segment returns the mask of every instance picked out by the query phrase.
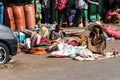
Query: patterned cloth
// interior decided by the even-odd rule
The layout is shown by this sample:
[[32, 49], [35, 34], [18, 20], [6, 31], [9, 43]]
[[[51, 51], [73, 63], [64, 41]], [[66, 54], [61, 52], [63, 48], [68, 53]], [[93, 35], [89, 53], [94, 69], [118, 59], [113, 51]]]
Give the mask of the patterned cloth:
[[70, 0], [55, 0], [55, 9], [61, 11], [62, 11], [68, 8], [68, 6], [70, 2]]

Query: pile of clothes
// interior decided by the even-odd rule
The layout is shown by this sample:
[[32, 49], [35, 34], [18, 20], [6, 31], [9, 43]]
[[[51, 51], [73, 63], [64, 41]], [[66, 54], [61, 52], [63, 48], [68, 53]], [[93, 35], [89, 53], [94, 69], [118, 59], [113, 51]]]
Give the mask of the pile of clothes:
[[84, 60], [93, 60], [97, 58], [94, 54], [98, 54], [104, 57], [105, 56], [106, 56], [105, 52], [104, 51], [106, 47], [106, 38], [103, 33], [104, 29], [103, 31], [102, 25], [101, 25], [97, 23], [92, 23], [94, 24], [90, 24], [88, 28], [90, 30], [89, 37], [83, 36], [83, 35], [68, 37], [68, 39], [64, 39], [60, 40], [57, 41], [57, 44], [52, 44], [54, 45], [49, 46], [48, 51], [50, 51], [50, 54], [55, 57], [71, 57], [75, 59]]
[[120, 9], [118, 8], [116, 8], [116, 9], [108, 11], [106, 14], [106, 22], [119, 23], [120, 23]]
[[[108, 26], [97, 23], [93, 23], [89, 25], [88, 29], [90, 32], [88, 37], [82, 35], [76, 34], [70, 36], [64, 37], [62, 33], [62, 36], [61, 36], [57, 34], [56, 36], [55, 33], [60, 30], [57, 30], [60, 28], [56, 28], [56, 31], [54, 31], [53, 30], [54, 35], [53, 40], [48, 39], [48, 41], [46, 37], [46, 35], [47, 37], [49, 33], [48, 31], [46, 27], [41, 27], [43, 28], [39, 30], [38, 33], [40, 33], [43, 38], [44, 38], [45, 36], [46, 39], [39, 38], [41, 39], [37, 40], [40, 41], [42, 40], [42, 43], [41, 42], [37, 42], [41, 44], [37, 46], [32, 46], [31, 43], [32, 40], [28, 39], [30, 38], [26, 38], [24, 41], [24, 43], [23, 47], [20, 47], [21, 50], [27, 53], [36, 54], [40, 54], [38, 55], [50, 53], [51, 54], [49, 55], [57, 58], [70, 57], [76, 60], [95, 60], [102, 59], [119, 56], [118, 50], [113, 53], [107, 53], [105, 52], [106, 46], [106, 35], [105, 37], [104, 32], [109, 33], [110, 29]], [[36, 37], [35, 33], [31, 33], [33, 34], [35, 34], [31, 36], [33, 37]], [[33, 40], [36, 41], [38, 37]], [[45, 33], [46, 31], [47, 30], [47, 33]], [[58, 38], [57, 35], [59, 36]], [[112, 36], [114, 35], [109, 35]], [[43, 34], [44, 33], [46, 34]], [[60, 37], [62, 38], [59, 38]]]

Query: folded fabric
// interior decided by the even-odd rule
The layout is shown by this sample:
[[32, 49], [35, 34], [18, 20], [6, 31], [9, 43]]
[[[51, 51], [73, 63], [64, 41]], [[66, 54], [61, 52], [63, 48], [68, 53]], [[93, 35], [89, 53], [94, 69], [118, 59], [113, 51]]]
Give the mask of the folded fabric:
[[117, 30], [111, 27], [111, 26], [106, 25], [104, 26], [106, 34], [110, 37], [113, 37], [117, 39], [120, 39], [120, 31]]
[[43, 54], [47, 54], [46, 48], [31, 48], [30, 51], [31, 54], [37, 54], [42, 55]]

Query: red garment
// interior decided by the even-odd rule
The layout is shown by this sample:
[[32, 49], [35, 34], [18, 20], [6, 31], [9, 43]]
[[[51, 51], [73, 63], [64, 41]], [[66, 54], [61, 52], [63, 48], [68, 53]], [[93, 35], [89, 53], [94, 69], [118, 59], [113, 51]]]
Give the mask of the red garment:
[[113, 19], [112, 18], [112, 16], [113, 16], [117, 13], [114, 11], [108, 11], [106, 15], [106, 19], [109, 20]]
[[71, 0], [55, 0], [55, 9], [61, 11], [62, 11], [68, 8], [70, 1]]
[[106, 34], [111, 37], [114, 37], [116, 39], [120, 39], [120, 31], [119, 31], [115, 29], [110, 26], [106, 25], [107, 26], [104, 26]]
[[38, 34], [36, 34], [38, 33], [34, 34], [31, 40], [31, 46], [38, 46], [42, 43], [46, 42], [47, 40], [47, 38], [46, 37], [42, 37]]

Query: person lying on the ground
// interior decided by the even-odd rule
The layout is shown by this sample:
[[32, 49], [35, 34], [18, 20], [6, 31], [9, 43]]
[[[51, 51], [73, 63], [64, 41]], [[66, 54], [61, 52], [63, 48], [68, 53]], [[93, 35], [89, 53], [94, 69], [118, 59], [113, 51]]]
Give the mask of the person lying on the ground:
[[[79, 37], [73, 36], [75, 37], [66, 37], [62, 39], [60, 39], [54, 40], [51, 46], [49, 46], [47, 50], [50, 52], [56, 50], [58, 50], [58, 45], [61, 44], [65, 44], [73, 46], [73, 47], [78, 46], [86, 46], [86, 43], [83, 44], [83, 39]], [[85, 41], [84, 40], [84, 42], [85, 42]]]
[[100, 26], [103, 26], [97, 23], [92, 23], [94, 24], [90, 24], [88, 28], [90, 31], [87, 45], [88, 49], [95, 53], [98, 53], [103, 55], [104, 57], [105, 55], [104, 50], [106, 47], [106, 38], [103, 33], [103, 28]]

